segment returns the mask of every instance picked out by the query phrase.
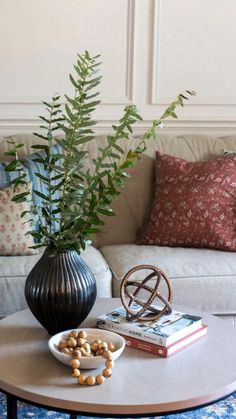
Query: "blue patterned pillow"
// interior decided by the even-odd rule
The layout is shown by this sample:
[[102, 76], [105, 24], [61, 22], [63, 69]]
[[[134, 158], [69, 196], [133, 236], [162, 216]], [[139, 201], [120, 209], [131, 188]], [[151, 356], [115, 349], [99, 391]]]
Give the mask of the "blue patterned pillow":
[[[32, 183], [34, 189], [46, 195], [47, 195], [47, 186], [39, 177], [34, 175], [35, 172], [39, 173], [45, 177], [48, 177], [48, 171], [45, 169], [43, 164], [34, 161], [34, 159], [39, 158], [45, 158], [45, 151], [41, 151], [21, 158], [27, 177], [27, 181]], [[5, 169], [7, 163], [3, 162], [0, 165], [0, 189], [10, 186], [10, 181], [17, 177], [17, 173], [13, 172], [6, 172]], [[42, 208], [43, 204], [43, 199], [41, 198], [33, 192], [32, 198], [35, 205]], [[53, 147], [53, 153], [63, 153], [61, 148], [57, 143]], [[60, 192], [56, 191], [53, 195], [54, 200], [60, 198]], [[53, 222], [52, 231], [56, 231], [58, 226], [57, 227], [58, 222]], [[38, 222], [36, 219], [33, 224], [35, 229], [38, 230]], [[51, 176], [56, 176], [58, 173], [52, 171]]]

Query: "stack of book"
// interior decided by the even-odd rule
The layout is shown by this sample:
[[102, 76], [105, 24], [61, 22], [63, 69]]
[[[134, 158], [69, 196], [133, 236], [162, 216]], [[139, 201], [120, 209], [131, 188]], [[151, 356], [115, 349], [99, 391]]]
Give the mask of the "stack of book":
[[159, 355], [165, 357], [172, 355], [198, 340], [207, 334], [207, 325], [203, 324], [201, 317], [173, 310], [171, 314], [162, 316], [161, 318], [156, 321], [149, 322], [137, 321], [131, 322], [126, 320], [126, 312], [123, 306], [121, 306], [109, 313], [97, 317], [97, 327], [115, 332], [121, 335], [125, 338], [127, 346], [146, 351], [155, 355]]

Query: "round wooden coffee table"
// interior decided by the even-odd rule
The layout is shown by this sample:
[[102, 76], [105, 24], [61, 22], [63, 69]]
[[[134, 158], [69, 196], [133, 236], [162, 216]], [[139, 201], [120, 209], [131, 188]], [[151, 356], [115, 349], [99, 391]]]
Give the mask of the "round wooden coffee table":
[[[21, 399], [30, 403], [43, 406], [50, 409], [67, 411], [73, 419], [78, 414], [97, 416], [150, 416], [187, 410], [211, 403], [230, 394], [236, 390], [236, 364], [235, 360], [236, 346], [236, 335], [235, 330], [222, 320], [211, 315], [182, 307], [177, 309], [190, 313], [202, 315], [205, 323], [209, 325], [207, 336], [192, 345], [169, 358], [160, 358], [142, 351], [126, 347], [121, 357], [117, 360], [112, 376], [101, 386], [88, 387], [78, 386], [75, 379], [71, 377], [71, 369], [57, 361], [49, 351], [48, 346], [49, 335], [39, 324], [28, 309], [7, 317], [0, 321], [0, 389], [8, 395], [8, 418], [16, 419], [16, 399]], [[83, 323], [83, 327], [90, 327], [95, 326], [95, 317], [99, 314], [105, 313], [119, 306], [120, 299], [103, 299], [97, 301], [88, 319]]]

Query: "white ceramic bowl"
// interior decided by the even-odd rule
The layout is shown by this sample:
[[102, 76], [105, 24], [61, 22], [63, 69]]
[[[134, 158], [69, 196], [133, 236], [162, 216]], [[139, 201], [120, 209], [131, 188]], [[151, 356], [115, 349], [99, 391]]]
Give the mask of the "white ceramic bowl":
[[[89, 343], [94, 340], [98, 338], [108, 343], [111, 342], [115, 345], [116, 351], [112, 352], [112, 360], [116, 360], [120, 356], [124, 349], [125, 345], [125, 340], [119, 335], [113, 332], [105, 330], [93, 328], [83, 328], [79, 329], [73, 329], [61, 332], [51, 337], [48, 343], [51, 352], [58, 360], [66, 365], [70, 366], [71, 359], [72, 359], [70, 355], [60, 352], [57, 346], [61, 340], [67, 337], [70, 332], [75, 330], [78, 331], [83, 330], [87, 332], [87, 339]], [[105, 362], [104, 358], [101, 356], [96, 356], [92, 357], [80, 357], [80, 369], [93, 369], [103, 367]]]

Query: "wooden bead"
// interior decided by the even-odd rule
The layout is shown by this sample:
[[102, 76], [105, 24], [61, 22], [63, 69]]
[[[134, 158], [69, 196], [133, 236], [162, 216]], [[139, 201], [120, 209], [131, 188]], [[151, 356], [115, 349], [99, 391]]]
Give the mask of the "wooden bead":
[[78, 337], [80, 338], [84, 338], [83, 339], [87, 338], [87, 332], [86, 332], [82, 330], [78, 333]]
[[94, 352], [96, 353], [98, 349], [98, 343], [94, 342], [90, 345], [90, 349]]
[[103, 351], [107, 350], [108, 346], [109, 345], [105, 342], [101, 342], [99, 345], [99, 350], [101, 351], [102, 350]]
[[87, 380], [87, 384], [91, 386], [95, 384], [96, 382], [96, 380], [94, 376], [88, 376], [86, 382]]
[[76, 339], [75, 339], [72, 337], [71, 336], [68, 340], [68, 346], [72, 348], [75, 348], [77, 346], [77, 342]]
[[74, 349], [72, 353], [72, 357], [77, 359], [81, 358], [82, 355], [81, 354], [80, 350], [76, 349]]
[[79, 337], [77, 341], [78, 345], [78, 346], [82, 347], [82, 345], [84, 345], [86, 341], [84, 340], [86, 339], [80, 338]]
[[71, 367], [74, 369], [79, 368], [80, 364], [80, 361], [77, 359], [72, 359], [71, 363]]
[[86, 383], [86, 377], [84, 375], [80, 375], [77, 380], [78, 384], [82, 385]]
[[87, 353], [91, 353], [91, 349], [89, 344], [88, 343], [84, 343], [82, 346], [82, 348], [84, 348]]
[[61, 340], [58, 345], [59, 350], [61, 350], [67, 347], [67, 341], [63, 340]]
[[102, 384], [104, 383], [105, 379], [103, 375], [101, 374], [100, 374], [96, 376], [96, 380], [97, 384], [101, 385]]
[[103, 357], [109, 360], [113, 359], [112, 358], [112, 352], [108, 350], [105, 350], [103, 353]]
[[69, 337], [72, 337], [76, 339], [77, 337], [78, 339], [78, 332], [77, 331], [73, 331], [69, 333]]
[[63, 354], [64, 353], [68, 355], [72, 353], [70, 351], [69, 349], [70, 348], [64, 348], [63, 350]]
[[108, 345], [108, 350], [111, 350], [109, 351], [114, 352], [116, 349], [115, 345], [111, 342], [109, 342]]
[[105, 363], [106, 368], [110, 369], [114, 367], [114, 361], [110, 360], [106, 360]]
[[73, 368], [72, 376], [76, 378], [78, 378], [80, 375], [80, 370], [76, 368], [74, 370]]
[[86, 356], [86, 352], [84, 348], [81, 348], [79, 349], [81, 353], [81, 356]]
[[112, 370], [107, 368], [105, 368], [102, 373], [104, 377], [108, 378], [109, 377], [112, 375]]

